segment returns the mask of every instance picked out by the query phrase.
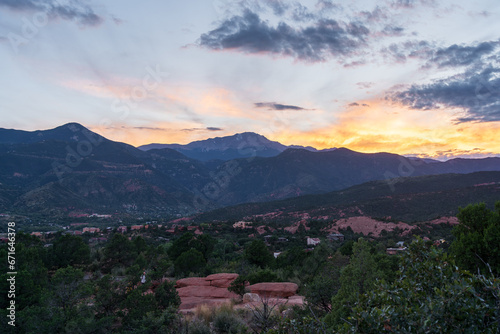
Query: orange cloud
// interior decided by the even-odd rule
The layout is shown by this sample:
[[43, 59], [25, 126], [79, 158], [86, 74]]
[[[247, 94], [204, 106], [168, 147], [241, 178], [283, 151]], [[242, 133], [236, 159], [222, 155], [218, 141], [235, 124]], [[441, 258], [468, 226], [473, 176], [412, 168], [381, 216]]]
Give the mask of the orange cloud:
[[397, 105], [390, 105], [385, 100], [363, 101], [366, 106], [361, 105], [351, 107], [337, 117], [337, 121], [333, 124], [309, 132], [283, 131], [270, 135], [274, 139], [286, 144], [295, 144], [308, 145], [318, 148], [345, 147], [354, 150], [364, 152], [388, 152], [402, 154], [413, 154], [426, 157], [441, 158], [462, 155], [480, 156], [500, 153], [500, 144], [497, 138], [500, 128], [500, 122], [455, 124], [454, 119], [454, 114], [448, 110], [413, 110]]

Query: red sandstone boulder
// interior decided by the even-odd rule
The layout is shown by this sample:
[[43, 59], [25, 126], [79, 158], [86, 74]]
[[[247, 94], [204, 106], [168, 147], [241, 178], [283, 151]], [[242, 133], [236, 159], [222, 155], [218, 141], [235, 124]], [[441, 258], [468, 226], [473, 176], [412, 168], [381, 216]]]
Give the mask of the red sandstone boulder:
[[219, 274], [216, 274], [210, 275], [206, 277], [206, 280], [210, 281], [210, 285], [213, 286], [221, 288], [228, 288], [233, 281], [239, 276], [238, 274], [228, 273], [223, 273]]
[[188, 286], [186, 287], [178, 288], [177, 290], [179, 297], [183, 298], [184, 297], [201, 297], [210, 299], [223, 298], [237, 298], [238, 295], [229, 291], [225, 288], [221, 288], [210, 286]]
[[208, 281], [215, 280], [232, 280], [236, 279], [239, 275], [235, 273], [220, 273], [218, 274], [213, 274], [206, 277], [206, 280], [210, 280]]
[[255, 293], [263, 297], [287, 298], [295, 295], [298, 289], [298, 285], [294, 283], [286, 282], [281, 282], [279, 283], [259, 283], [252, 285], [248, 287], [251, 293]]
[[181, 288], [189, 286], [209, 286], [211, 282], [202, 277], [188, 277], [190, 278], [185, 278], [177, 280], [176, 283], [176, 288]]

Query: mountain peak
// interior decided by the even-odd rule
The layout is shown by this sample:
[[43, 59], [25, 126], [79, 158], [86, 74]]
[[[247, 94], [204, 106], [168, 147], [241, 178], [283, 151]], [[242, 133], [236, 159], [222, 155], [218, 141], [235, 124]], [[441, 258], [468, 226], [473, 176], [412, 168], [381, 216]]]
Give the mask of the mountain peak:
[[23, 130], [7, 129], [0, 128], [0, 143], [7, 144], [27, 144], [41, 142], [46, 140], [69, 141], [74, 141], [87, 140], [90, 134], [95, 138], [100, 138], [101, 136], [89, 130], [79, 123], [71, 122], [52, 129], [45, 130], [27, 131]]
[[[263, 135], [253, 132], [243, 132], [228, 136], [220, 137], [216, 137], [203, 140], [195, 141], [185, 145], [175, 144], [150, 144], [137, 147], [144, 151], [152, 149], [170, 148], [174, 149], [188, 157], [204, 161], [217, 159], [222, 160], [229, 160], [239, 158], [246, 158], [258, 156], [261, 157], [269, 157], [276, 156], [290, 148], [315, 152], [319, 151], [311, 146], [306, 147], [297, 145], [293, 145], [287, 146], [275, 141], [270, 140]], [[335, 149], [328, 149], [320, 151], [329, 151]]]

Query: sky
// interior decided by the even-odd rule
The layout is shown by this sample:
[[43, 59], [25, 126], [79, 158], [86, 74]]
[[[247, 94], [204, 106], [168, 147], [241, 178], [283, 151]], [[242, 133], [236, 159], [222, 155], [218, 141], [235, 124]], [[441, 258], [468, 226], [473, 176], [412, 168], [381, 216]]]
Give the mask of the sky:
[[311, 146], [318, 148], [344, 147], [361, 152], [387, 152], [433, 158], [500, 156], [500, 2], [496, 0], [462, 1], [412, 0], [353, 1], [314, 0], [308, 1], [254, 0], [127, 1], [121, 0], [0, 0], [0, 127], [26, 130], [49, 129], [70, 122], [77, 122], [110, 139], [137, 146], [150, 143], [181, 143], [244, 132], [256, 132], [283, 144]]

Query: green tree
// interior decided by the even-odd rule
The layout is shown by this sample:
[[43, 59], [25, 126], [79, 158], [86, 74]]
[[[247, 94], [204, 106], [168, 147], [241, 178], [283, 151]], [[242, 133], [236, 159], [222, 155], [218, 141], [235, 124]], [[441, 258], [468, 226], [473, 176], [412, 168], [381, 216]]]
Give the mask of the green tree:
[[194, 239], [195, 235], [191, 232], [187, 232], [173, 242], [171, 246], [168, 250], [167, 252], [170, 258], [174, 261], [183, 253], [187, 251], [193, 247], [190, 246], [190, 242]]
[[197, 250], [193, 248], [183, 253], [175, 260], [174, 264], [176, 275], [188, 274], [192, 272], [193, 273], [200, 273], [204, 272], [206, 265], [206, 261], [202, 253]]
[[114, 267], [118, 265], [129, 266], [135, 258], [136, 254], [134, 246], [130, 240], [126, 237], [120, 233], [115, 233], [105, 247], [104, 251], [105, 257], [105, 262], [104, 269], [109, 270]]
[[247, 259], [249, 263], [254, 264], [262, 268], [269, 267], [274, 264], [274, 257], [268, 249], [266, 245], [263, 241], [259, 240], [254, 240], [245, 247], [244, 253], [244, 257]]
[[[498, 290], [500, 281], [496, 279], [491, 280], [462, 271], [454, 265], [453, 260], [446, 255], [442, 250], [434, 248], [420, 240], [411, 244], [408, 254], [404, 254], [398, 278], [391, 284], [382, 284], [368, 293], [354, 309], [349, 325], [344, 325], [343, 331], [353, 333], [379, 333], [383, 332], [406, 333], [497, 333], [500, 328], [495, 313], [496, 303], [498, 299]], [[492, 293], [492, 286], [496, 291], [496, 295]]]
[[500, 271], [500, 238], [500, 201], [495, 204], [495, 211], [489, 210], [484, 203], [469, 205], [465, 208], [460, 208], [457, 216], [459, 223], [453, 230], [453, 234], [456, 238], [453, 242], [450, 248], [451, 253], [455, 256], [458, 264], [465, 269], [475, 272], [479, 269], [483, 272], [488, 272], [490, 266], [494, 273], [498, 275]]
[[308, 304], [313, 306], [318, 311], [317, 314], [323, 315], [331, 311], [331, 301], [333, 296], [335, 296], [340, 288], [340, 273], [341, 267], [334, 265], [333, 261], [329, 261], [322, 269], [319, 274], [314, 277], [312, 281], [305, 285], [304, 290], [304, 295]]
[[58, 268], [69, 266], [88, 264], [90, 260], [90, 250], [89, 246], [85, 243], [81, 237], [66, 234], [61, 236], [54, 241], [51, 254], [52, 256], [54, 266]]
[[381, 279], [386, 277], [385, 273], [377, 266], [376, 255], [372, 253], [372, 244], [361, 238], [353, 246], [353, 253], [349, 264], [342, 269], [340, 276], [340, 280], [341, 286], [338, 292], [332, 299], [332, 312], [327, 315], [325, 319], [330, 326], [336, 326], [343, 323], [350, 313], [352, 309], [358, 302], [361, 296], [374, 288], [376, 280]]
[[181, 302], [180, 298], [176, 290], [173, 282], [166, 281], [161, 284], [155, 289], [155, 298], [158, 306], [161, 310], [170, 309], [176, 309], [180, 306]]

